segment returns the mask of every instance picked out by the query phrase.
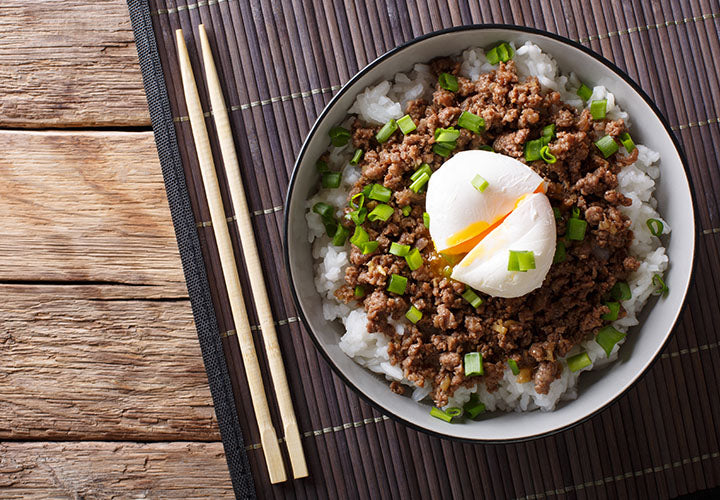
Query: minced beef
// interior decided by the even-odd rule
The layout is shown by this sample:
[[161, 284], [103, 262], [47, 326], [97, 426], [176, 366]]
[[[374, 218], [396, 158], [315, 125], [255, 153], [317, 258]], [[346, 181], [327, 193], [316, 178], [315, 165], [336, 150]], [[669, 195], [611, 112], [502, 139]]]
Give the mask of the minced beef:
[[[619, 170], [636, 159], [637, 149], [628, 158], [616, 153], [606, 160], [593, 143], [605, 133], [616, 138], [626, 130], [623, 120], [593, 120], [587, 110], [580, 111], [563, 103], [558, 92], [543, 90], [535, 77], [520, 80], [512, 60], [473, 82], [458, 75], [458, 93], [437, 87], [430, 101], [412, 100], [406, 110], [418, 127], [406, 136], [398, 131], [382, 145], [374, 137], [380, 127], [356, 121], [353, 125], [353, 146], [364, 150], [361, 177], [349, 194], [358, 194], [368, 184], [381, 183], [395, 193], [388, 204], [396, 210], [388, 221], [366, 221], [362, 226], [380, 246], [367, 256], [353, 245], [344, 285], [335, 295], [345, 301], [360, 300], [368, 314], [368, 332], [382, 332], [389, 337], [390, 362], [402, 369], [406, 378], [422, 387], [428, 380], [434, 384], [432, 396], [437, 406], [444, 406], [457, 387], [483, 381], [490, 392], [496, 389], [508, 359], [513, 358], [539, 394], [547, 394], [551, 382], [561, 375], [562, 366], [557, 360], [604, 324], [601, 316], [610, 311], [604, 304], [613, 285], [638, 268], [639, 262], [627, 252], [633, 238], [629, 219], [617, 209], [632, 202], [617, 191]], [[524, 143], [539, 137], [544, 126], [555, 123], [556, 135], [548, 147], [557, 160], [553, 165], [540, 160], [527, 164], [545, 179], [551, 205], [558, 210], [557, 236], [566, 246], [566, 260], [551, 267], [541, 287], [519, 298], [498, 298], [479, 293], [484, 302], [475, 310], [461, 296], [466, 286], [449, 278], [452, 263], [434, 251], [429, 232], [423, 222], [426, 195], [408, 190], [412, 173], [425, 162], [435, 171], [448, 159], [432, 152], [435, 128], [454, 126], [463, 110], [483, 117], [487, 128], [479, 135], [462, 128], [453, 153], [490, 144], [496, 152], [524, 161]], [[412, 272], [405, 259], [388, 253], [392, 241], [419, 248], [424, 264]], [[585, 239], [578, 242], [565, 239], [566, 222], [575, 208], [588, 223]], [[464, 377], [463, 356], [469, 352], [482, 352], [484, 376]], [[402, 297], [387, 291], [387, 281], [393, 273], [409, 278]], [[449, 59], [437, 59], [431, 63], [432, 71], [458, 73], [460, 65]], [[412, 304], [424, 315], [416, 325], [404, 320], [403, 316]], [[399, 335], [388, 319], [406, 321], [404, 331]], [[364, 288], [365, 296], [357, 300], [351, 292], [358, 284]], [[401, 392], [403, 387], [393, 382], [392, 391]], [[369, 211], [378, 203], [370, 200], [365, 205]], [[402, 215], [402, 207], [412, 207], [408, 216]], [[343, 221], [352, 230], [352, 221]]]

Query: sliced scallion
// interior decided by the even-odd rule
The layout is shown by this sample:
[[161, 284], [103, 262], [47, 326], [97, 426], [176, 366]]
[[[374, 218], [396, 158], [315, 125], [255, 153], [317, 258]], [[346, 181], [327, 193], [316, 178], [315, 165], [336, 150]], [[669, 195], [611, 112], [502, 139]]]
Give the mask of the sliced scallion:
[[664, 225], [662, 221], [657, 219], [651, 218], [646, 221], [646, 224], [650, 231], [654, 236], [658, 237], [662, 235], [664, 229]]
[[587, 227], [587, 222], [583, 220], [576, 218], [572, 218], [568, 220], [567, 227], [567, 231], [566, 235], [568, 239], [577, 241], [581, 241], [584, 239]]
[[392, 191], [388, 188], [380, 184], [374, 183], [376, 184], [372, 184], [369, 192], [367, 196], [370, 199], [376, 200], [382, 202], [386, 202], [390, 200], [392, 195]]
[[459, 89], [457, 78], [453, 75], [448, 73], [442, 73], [439, 75], [438, 82], [439, 86], [448, 91], [455, 92]]
[[568, 368], [573, 372], [576, 372], [592, 364], [592, 363], [586, 351], [568, 358], [567, 359]]
[[583, 83], [582, 83], [576, 92], [576, 93], [579, 97], [585, 101], [589, 100], [592, 95], [592, 90], [588, 86]]
[[416, 130], [417, 126], [410, 116], [411, 115], [407, 115], [407, 114], [397, 120], [397, 124], [402, 132], [406, 135], [412, 131]]
[[430, 221], [430, 217], [428, 213], [424, 211], [423, 216], [423, 223], [429, 230]]
[[384, 204], [380, 203], [368, 214], [367, 219], [370, 221], [378, 221], [376, 220], [386, 221], [394, 214], [394, 210], [391, 206]]
[[346, 145], [349, 141], [351, 137], [351, 134], [349, 130], [341, 126], [337, 126], [330, 129], [329, 134], [331, 140], [331, 144], [336, 147], [341, 147]]
[[353, 221], [356, 225], [360, 225], [364, 223], [367, 216], [367, 210], [364, 206], [360, 208], [352, 211], [347, 214], [346, 217]]
[[434, 133], [435, 138], [436, 142], [441, 143], [453, 143], [458, 139], [460, 135], [460, 131], [452, 127], [448, 128], [437, 128]]
[[432, 148], [433, 152], [445, 158], [449, 156], [452, 152], [455, 146], [454, 143], [435, 143]]
[[667, 297], [669, 290], [668, 286], [665, 283], [661, 274], [655, 274], [652, 279], [652, 283], [655, 288], [652, 295], [659, 295], [663, 297]]
[[355, 165], [357, 165], [361, 160], [364, 154], [363, 150], [361, 149], [356, 149], [356, 150], [351, 160], [350, 159], [350, 164]]
[[573, 207], [571, 211], [571, 218], [576, 219], [578, 219], [580, 216], [580, 211], [579, 207]]
[[470, 353], [466, 353], [464, 357], [464, 368], [465, 376], [468, 377], [479, 375], [483, 375], [484, 373], [482, 361], [483, 361], [482, 354], [479, 352], [472, 352]]
[[364, 297], [365, 293], [365, 290], [363, 286], [359, 285], [357, 285], [354, 290], [354, 295], [356, 298], [360, 298]]
[[510, 369], [513, 374], [513, 375], [517, 376], [520, 372], [520, 370], [517, 363], [514, 359], [510, 358], [507, 362]]
[[555, 220], [560, 220], [562, 217], [560, 210], [556, 207], [552, 207], [553, 211]]
[[606, 117], [607, 99], [602, 99], [600, 100], [593, 100], [590, 105], [590, 112], [593, 120], [601, 120]]
[[329, 171], [329, 168], [328, 163], [322, 160], [318, 160], [316, 164], [316, 168], [319, 173], [324, 173]]
[[477, 309], [483, 302], [482, 298], [478, 296], [476, 292], [468, 286], [462, 294], [463, 299], [465, 299], [473, 308]]
[[495, 65], [501, 62], [506, 62], [510, 60], [514, 55], [514, 51], [512, 47], [506, 42], [502, 42], [486, 52], [486, 57], [488, 61], [491, 65]]
[[444, 411], [441, 409], [434, 406], [433, 406], [430, 411], [430, 415], [434, 417], [449, 423], [451, 422], [453, 417], [449, 415]]
[[623, 132], [619, 137], [620, 140], [623, 145], [627, 151], [629, 153], [630, 153], [634, 150], [636, 146], [629, 133], [627, 132]]
[[429, 180], [430, 176], [424, 171], [417, 179], [413, 181], [409, 187], [413, 192], [418, 193], [425, 185]]
[[542, 137], [544, 140], [545, 144], [549, 144], [555, 136], [555, 131], [556, 127], [554, 123], [548, 125], [543, 128], [542, 133]]
[[387, 287], [387, 290], [393, 293], [400, 295], [404, 295], [407, 285], [407, 278], [393, 273], [390, 277]]
[[412, 209], [412, 207], [408, 205], [402, 208], [402, 214], [407, 217], [411, 213]]
[[610, 291], [611, 297], [619, 301], [625, 301], [631, 299], [632, 295], [628, 284], [625, 282], [617, 281]]
[[322, 174], [321, 184], [323, 188], [329, 188], [331, 189], [340, 187], [341, 177], [341, 173], [337, 172], [326, 172]]
[[486, 410], [485, 404], [478, 400], [473, 401], [472, 398], [469, 402], [464, 405], [463, 410], [467, 416], [471, 419], [475, 418]]
[[609, 357], [615, 345], [627, 335], [619, 331], [612, 326], [608, 325], [600, 329], [597, 333], [595, 340], [604, 350]]
[[517, 252], [510, 249], [509, 254], [507, 270], [510, 271], [514, 271], [519, 272], [520, 270]]
[[325, 219], [330, 219], [334, 218], [334, 208], [330, 205], [326, 203], [322, 202], [317, 202], [313, 207], [313, 211]]
[[471, 113], [467, 111], [463, 111], [458, 119], [458, 126], [466, 129], [471, 131], [475, 133], [481, 133], [485, 128], [485, 123], [483, 118], [475, 114]]
[[415, 324], [422, 318], [422, 312], [418, 310], [415, 306], [411, 305], [411, 306], [405, 315], [408, 320]]
[[543, 160], [547, 163], [550, 164], [554, 164], [557, 160], [555, 156], [550, 152], [549, 147], [546, 145], [540, 149], [540, 155]]
[[350, 239], [350, 243], [360, 248], [365, 243], [369, 241], [369, 236], [367, 232], [362, 227], [357, 225], [354, 232]]
[[361, 192], [356, 194], [351, 197], [348, 204], [350, 208], [357, 209], [362, 208], [364, 204], [365, 199], [365, 195]]
[[566, 259], [566, 247], [563, 241], [557, 241], [556, 248], [553, 258], [553, 263], [563, 263]]
[[475, 189], [482, 193], [487, 188], [489, 184], [488, 181], [478, 174], [472, 179], [471, 183]]
[[427, 164], [423, 163], [418, 169], [414, 171], [410, 178], [411, 181], [414, 181], [424, 173], [427, 173], [428, 176], [432, 175], [432, 171], [431, 167]]
[[380, 129], [376, 135], [376, 140], [381, 144], [387, 141], [398, 128], [396, 120], [391, 119]]
[[411, 247], [408, 245], [400, 244], [396, 242], [392, 242], [389, 251], [390, 254], [402, 257], [406, 256], [410, 251]]
[[423, 262], [423, 259], [418, 249], [414, 247], [406, 256], [405, 254], [405, 259], [411, 271], [415, 270], [422, 266]]
[[364, 243], [363, 242], [361, 249], [363, 254], [366, 255], [371, 253], [378, 249], [379, 243], [378, 241], [369, 241]]
[[618, 319], [619, 312], [620, 306], [619, 302], [615, 301], [611, 301], [604, 304], [609, 309], [608, 313], [602, 315], [601, 318], [606, 321], [614, 321]]
[[349, 234], [349, 230], [340, 224], [338, 223], [337, 228], [332, 241], [334, 246], [343, 246]]
[[541, 150], [545, 145], [542, 139], [536, 139], [527, 142], [524, 147], [524, 152], [525, 160], [529, 162], [536, 161], [542, 158], [541, 154]]
[[509, 250], [508, 267], [508, 271], [514, 271], [525, 272], [536, 268], [534, 255], [533, 251], [521, 251]]
[[618, 151], [619, 147], [615, 140], [614, 140], [612, 136], [606, 135], [595, 142], [596, 147], [600, 150], [604, 157], [607, 158]]

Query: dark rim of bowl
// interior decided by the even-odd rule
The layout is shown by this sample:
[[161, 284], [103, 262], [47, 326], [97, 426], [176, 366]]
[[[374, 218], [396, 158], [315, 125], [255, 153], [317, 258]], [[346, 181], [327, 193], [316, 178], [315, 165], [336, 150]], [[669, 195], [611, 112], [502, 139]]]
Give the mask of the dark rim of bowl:
[[[530, 27], [502, 24], [476, 24], [453, 27], [425, 34], [395, 47], [377, 58], [366, 66], [344, 84], [319, 115], [307, 136], [298, 155], [290, 180], [284, 205], [283, 251], [286, 271], [289, 279], [292, 298], [300, 318], [316, 347], [331, 367], [335, 374], [363, 400], [384, 415], [415, 430], [440, 438], [472, 443], [495, 444], [512, 444], [554, 435], [579, 425], [604, 411], [613, 403], [622, 397], [642, 379], [659, 358], [671, 338], [678, 319], [687, 305], [687, 292], [693, 283], [697, 261], [693, 252], [693, 260], [688, 281], [688, 286], [684, 292], [681, 306], [672, 322], [669, 333], [655, 356], [625, 389], [601, 406], [585, 416], [556, 429], [519, 438], [499, 439], [477, 439], [455, 436], [434, 431], [418, 425], [391, 411], [369, 397], [344, 375], [324, 348], [309, 325], [295, 288], [289, 255], [288, 241], [289, 223], [288, 208], [299, 168], [310, 142], [332, 107], [352, 85], [386, 59], [414, 44], [447, 33], [491, 29], [502, 29], [522, 33], [528, 33], [547, 37], [571, 46], [600, 62], [620, 77], [633, 88], [651, 108], [666, 130], [681, 160], [689, 184], [694, 219], [698, 219], [695, 191], [684, 152], [668, 121], [654, 102], [630, 76], [606, 58], [575, 41], [557, 34]], [[693, 235], [693, 250], [695, 250], [698, 238], [698, 227], [695, 223]]]

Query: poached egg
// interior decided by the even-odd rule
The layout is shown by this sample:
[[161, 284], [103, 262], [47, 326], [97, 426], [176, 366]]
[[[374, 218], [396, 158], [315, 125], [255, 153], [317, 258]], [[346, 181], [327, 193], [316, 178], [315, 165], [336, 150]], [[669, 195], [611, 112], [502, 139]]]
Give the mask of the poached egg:
[[[556, 242], [556, 229], [553, 211], [544, 189], [543, 179], [525, 164], [508, 156], [481, 150], [472, 150], [459, 153], [443, 164], [429, 179], [425, 206], [431, 220], [429, 230], [437, 251], [442, 254], [465, 255], [454, 268], [451, 277], [489, 295], [500, 297], [520, 297], [541, 286], [552, 263]], [[507, 270], [510, 251], [533, 251], [536, 268], [524, 272]], [[472, 184], [477, 175], [487, 182], [487, 187], [481, 191]]]

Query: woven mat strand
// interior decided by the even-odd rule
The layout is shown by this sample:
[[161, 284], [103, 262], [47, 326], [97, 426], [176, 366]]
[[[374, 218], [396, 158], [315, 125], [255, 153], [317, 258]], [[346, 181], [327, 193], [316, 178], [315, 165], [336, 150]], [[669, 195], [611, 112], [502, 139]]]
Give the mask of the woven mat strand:
[[[237, 408], [258, 498], [531, 498], [640, 497], [665, 498], [720, 485], [720, 349], [720, 213], [718, 207], [720, 188], [720, 139], [720, 6], [716, 0], [606, 2], [599, 0], [576, 1], [486, 0], [470, 4], [429, 0], [405, 3], [401, 0], [248, 2], [233, 0], [213, 0], [190, 3], [150, 0], [150, 9], [190, 195], [233, 386]], [[297, 319], [282, 261], [282, 204], [295, 157], [312, 123], [338, 87], [376, 56], [418, 35], [456, 25], [486, 22], [529, 25], [577, 40], [618, 64], [650, 94], [670, 121], [688, 155], [701, 229], [697, 252], [698, 272], [674, 336], [660, 359], [643, 379], [616, 403], [586, 423], [552, 437], [512, 445], [470, 445], [434, 438], [408, 429], [374, 411], [333, 375]], [[243, 166], [243, 174], [266, 275], [277, 277], [267, 281], [311, 475], [310, 479], [270, 487], [241, 362], [231, 320], [181, 90], [173, 38], [174, 29], [183, 28], [197, 75], [199, 43], [194, 26], [205, 24], [215, 50]], [[205, 109], [209, 110], [202, 80], [198, 82]], [[218, 159], [212, 120], [208, 120], [210, 135]], [[258, 354], [264, 355], [258, 338]]]

